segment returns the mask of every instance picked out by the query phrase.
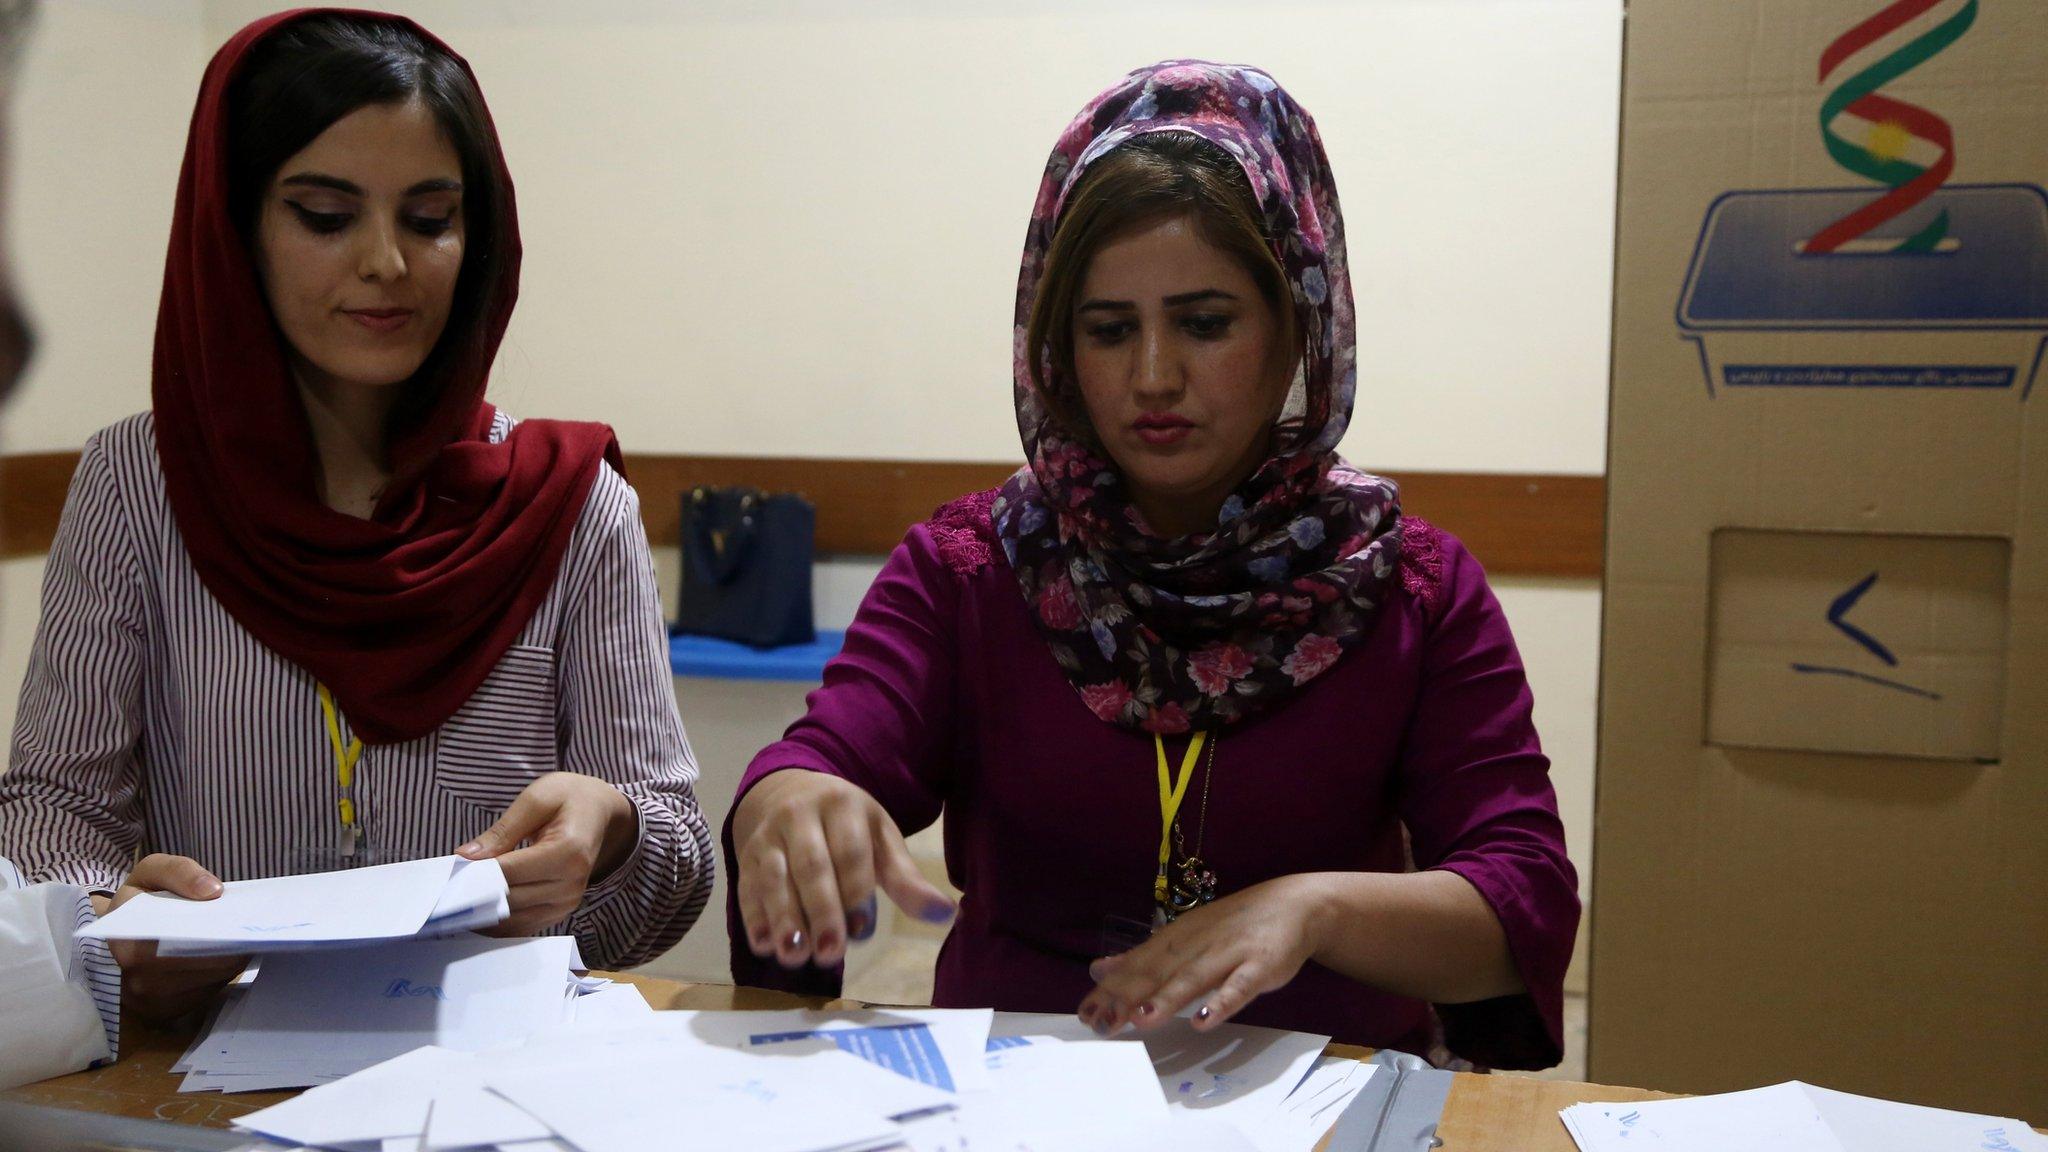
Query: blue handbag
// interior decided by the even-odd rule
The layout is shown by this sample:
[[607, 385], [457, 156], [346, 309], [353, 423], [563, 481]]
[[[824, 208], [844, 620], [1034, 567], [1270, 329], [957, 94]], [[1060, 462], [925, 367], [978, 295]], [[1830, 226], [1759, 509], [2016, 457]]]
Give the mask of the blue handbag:
[[686, 494], [681, 517], [682, 578], [680, 609], [674, 632], [710, 636], [762, 648], [808, 643], [815, 639], [812, 605], [812, 577], [815, 519], [814, 505], [796, 494], [769, 494], [753, 488], [699, 487]]

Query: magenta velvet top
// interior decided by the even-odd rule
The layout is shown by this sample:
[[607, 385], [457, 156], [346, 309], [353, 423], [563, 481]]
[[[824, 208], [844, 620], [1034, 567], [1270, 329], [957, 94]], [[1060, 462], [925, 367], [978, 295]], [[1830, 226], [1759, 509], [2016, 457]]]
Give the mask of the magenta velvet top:
[[[1412, 868], [1453, 870], [1476, 887], [1500, 918], [1528, 993], [1471, 1004], [1434, 1006], [1363, 985], [1311, 963], [1285, 988], [1258, 998], [1237, 1017], [1247, 1023], [1326, 1033], [1343, 1042], [1429, 1053], [1439, 1043], [1479, 1065], [1538, 1068], [1562, 1055], [1561, 990], [1580, 910], [1523, 668], [1506, 620], [1476, 561], [1451, 535], [1409, 518], [1400, 580], [1367, 638], [1290, 701], [1221, 732], [1202, 845], [1224, 894], [1288, 873], [1337, 870], [1402, 871]], [[936, 967], [934, 1002], [942, 1006], [1071, 1013], [1091, 987], [1086, 965], [1103, 952], [1108, 918], [1149, 919], [1161, 826], [1152, 740], [1097, 719], [1054, 663], [988, 525], [986, 492], [954, 503], [908, 533], [878, 576], [803, 717], [749, 765], [738, 796], [778, 769], [803, 768], [850, 779], [874, 795], [907, 834], [945, 814], [946, 867], [963, 900]], [[787, 970], [748, 951], [734, 900], [727, 901], [733, 972], [737, 983], [836, 995], [839, 971]], [[1191, 791], [1181, 812], [1190, 845], [1200, 797]], [[730, 820], [724, 834], [729, 876], [734, 866]], [[1185, 742], [1168, 742], [1174, 764]]]

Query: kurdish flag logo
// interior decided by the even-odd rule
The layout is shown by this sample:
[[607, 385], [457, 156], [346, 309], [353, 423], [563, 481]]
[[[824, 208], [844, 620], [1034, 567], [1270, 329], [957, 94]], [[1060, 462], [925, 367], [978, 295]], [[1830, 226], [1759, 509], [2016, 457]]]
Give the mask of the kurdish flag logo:
[[1810, 236], [1800, 248], [1807, 253], [1921, 253], [1954, 250], [1948, 211], [1941, 208], [1926, 224], [1901, 237], [1875, 238], [1869, 233], [1921, 205], [1948, 180], [1955, 167], [1954, 135], [1948, 122], [1932, 112], [1884, 94], [1882, 89], [1951, 46], [1971, 28], [1977, 16], [1978, 0], [1897, 0], [1842, 35], [1825, 49], [1819, 63], [1819, 82], [1827, 83], [1853, 61], [1859, 66], [1841, 77], [1822, 103], [1820, 114], [1821, 135], [1830, 154], [1843, 168], [1888, 186], [1887, 192]]
[[[1734, 189], [1720, 192], [1708, 206], [1675, 314], [1679, 336], [1696, 344], [1709, 397], [1772, 387], [1871, 393], [1913, 388], [2027, 399], [2048, 360], [2048, 191], [2032, 183], [1957, 183], [1957, 134], [1946, 119], [1897, 95], [1901, 80], [1961, 40], [1978, 21], [1980, 0], [1871, 0], [1876, 10], [1827, 43], [1819, 55], [1819, 128], [1829, 156], [1856, 178], [1843, 187]], [[1995, 18], [2030, 19], [2020, 4], [1988, 9], [1987, 35], [1998, 35]]]

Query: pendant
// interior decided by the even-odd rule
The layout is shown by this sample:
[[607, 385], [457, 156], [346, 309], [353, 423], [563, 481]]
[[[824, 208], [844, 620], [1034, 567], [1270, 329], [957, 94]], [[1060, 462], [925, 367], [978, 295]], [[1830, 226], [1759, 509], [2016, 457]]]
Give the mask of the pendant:
[[1170, 899], [1174, 914], [1183, 913], [1215, 901], [1218, 883], [1214, 874], [1199, 856], [1189, 856], [1179, 866], [1175, 883], [1172, 887]]

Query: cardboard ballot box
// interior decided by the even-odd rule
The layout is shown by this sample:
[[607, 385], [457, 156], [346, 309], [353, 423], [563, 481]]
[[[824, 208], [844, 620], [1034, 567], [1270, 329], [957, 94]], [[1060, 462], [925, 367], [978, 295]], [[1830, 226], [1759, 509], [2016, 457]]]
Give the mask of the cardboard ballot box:
[[2048, 1120], [2048, 380], [2048, 3], [2043, 0], [1630, 0], [1627, 14], [1591, 967], [1590, 1078], [1711, 1093], [1791, 1079], [1928, 1104]]

